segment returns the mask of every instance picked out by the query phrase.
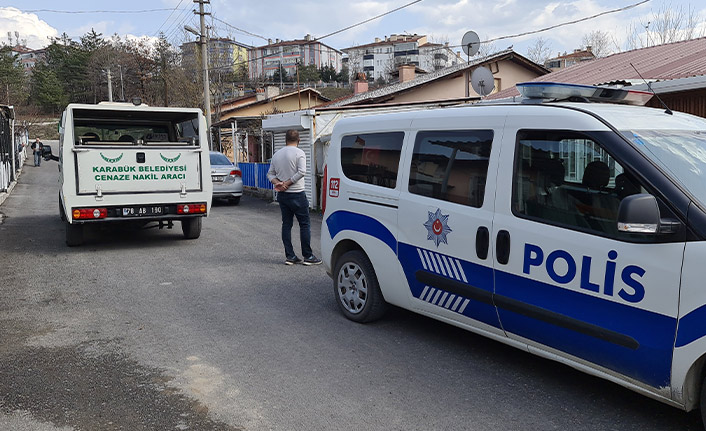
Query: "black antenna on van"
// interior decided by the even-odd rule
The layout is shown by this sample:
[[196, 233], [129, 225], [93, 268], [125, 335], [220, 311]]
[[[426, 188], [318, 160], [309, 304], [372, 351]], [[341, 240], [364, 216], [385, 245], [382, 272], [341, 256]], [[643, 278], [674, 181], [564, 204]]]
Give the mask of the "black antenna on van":
[[630, 65], [636, 72], [641, 79], [643, 79], [649, 90], [659, 101], [661, 104], [665, 109], [665, 113], [670, 114], [668, 115], [673, 115], [673, 112], [671, 110], [652, 88], [651, 86], [640, 73], [635, 66], [631, 63], [630, 64]]

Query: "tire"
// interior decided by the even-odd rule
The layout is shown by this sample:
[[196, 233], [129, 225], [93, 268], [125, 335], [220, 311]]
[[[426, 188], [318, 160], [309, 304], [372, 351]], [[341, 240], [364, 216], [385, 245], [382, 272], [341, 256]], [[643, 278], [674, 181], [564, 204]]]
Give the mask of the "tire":
[[700, 394], [699, 406], [702, 423], [705, 429], [706, 427], [706, 377], [703, 378]]
[[358, 322], [370, 322], [381, 318], [386, 311], [387, 305], [380, 290], [378, 281], [371, 262], [363, 251], [355, 250], [346, 253], [337, 260], [335, 267], [333, 284], [336, 302], [346, 318]]
[[66, 242], [67, 246], [71, 247], [78, 246], [83, 244], [84, 236], [84, 228], [83, 224], [71, 224], [67, 222], [65, 223], [66, 231]]
[[193, 218], [183, 219], [181, 222], [183, 232], [185, 239], [196, 239], [200, 236], [202, 228], [202, 217], [195, 217]]
[[240, 197], [234, 197], [229, 199], [229, 203], [233, 205], [238, 205], [240, 201]]

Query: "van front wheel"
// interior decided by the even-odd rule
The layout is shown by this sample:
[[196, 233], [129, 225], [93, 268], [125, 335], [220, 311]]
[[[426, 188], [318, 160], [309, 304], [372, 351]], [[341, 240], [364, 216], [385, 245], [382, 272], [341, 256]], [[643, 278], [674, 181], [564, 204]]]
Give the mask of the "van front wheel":
[[183, 234], [186, 239], [195, 239], [199, 238], [201, 232], [202, 226], [202, 217], [194, 217], [196, 218], [183, 219], [181, 222]]
[[83, 243], [84, 232], [84, 228], [83, 224], [79, 224], [75, 223], [73, 224], [67, 222], [65, 223], [66, 231], [66, 244], [71, 247], [78, 246]]
[[358, 322], [369, 322], [379, 319], [385, 313], [387, 305], [380, 290], [378, 281], [372, 265], [369, 259], [362, 251], [354, 250], [346, 253], [337, 260], [334, 275], [334, 288], [336, 301], [343, 314], [349, 319]]

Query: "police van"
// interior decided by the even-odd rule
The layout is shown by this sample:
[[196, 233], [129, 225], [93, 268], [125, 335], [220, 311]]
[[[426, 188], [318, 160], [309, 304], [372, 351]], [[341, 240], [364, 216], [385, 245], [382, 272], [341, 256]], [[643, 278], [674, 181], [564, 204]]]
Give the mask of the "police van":
[[60, 180], [59, 211], [66, 228], [66, 243], [70, 246], [80, 245], [84, 238], [84, 227], [90, 224], [120, 222], [141, 225], [153, 222], [160, 228], [171, 228], [174, 221], [180, 221], [184, 236], [188, 239], [199, 238], [202, 227], [202, 219], [210, 211], [212, 192], [208, 143], [205, 118], [199, 109], [150, 107], [138, 101], [132, 104], [103, 102], [96, 105], [70, 104], [63, 113], [60, 125], [60, 143], [58, 156], [49, 156], [59, 162]]
[[325, 208], [321, 236], [322, 258], [333, 283], [336, 301], [345, 317], [363, 323], [382, 317], [388, 303], [461, 327], [609, 380], [640, 393], [685, 410], [706, 409], [706, 289], [703, 282], [706, 253], [706, 119], [642, 105], [652, 94], [616, 89], [543, 83], [518, 84], [524, 99], [517, 101], [343, 119], [336, 124], [331, 139], [324, 181]]

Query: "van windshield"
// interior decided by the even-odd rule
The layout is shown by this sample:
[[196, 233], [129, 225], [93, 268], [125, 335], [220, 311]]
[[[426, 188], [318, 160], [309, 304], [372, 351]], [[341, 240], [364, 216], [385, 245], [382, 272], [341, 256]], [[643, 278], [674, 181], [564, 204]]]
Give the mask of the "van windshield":
[[666, 171], [695, 197], [702, 208], [706, 208], [706, 130], [635, 130], [622, 133], [635, 144], [637, 148]]

